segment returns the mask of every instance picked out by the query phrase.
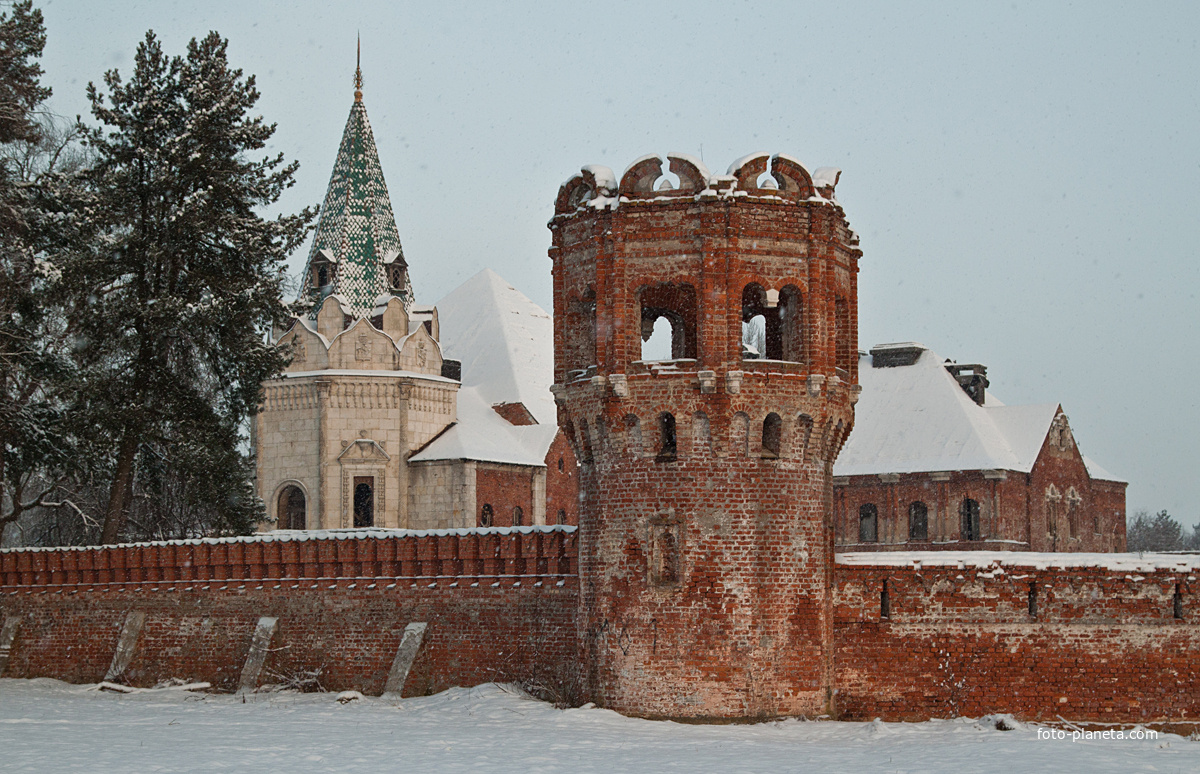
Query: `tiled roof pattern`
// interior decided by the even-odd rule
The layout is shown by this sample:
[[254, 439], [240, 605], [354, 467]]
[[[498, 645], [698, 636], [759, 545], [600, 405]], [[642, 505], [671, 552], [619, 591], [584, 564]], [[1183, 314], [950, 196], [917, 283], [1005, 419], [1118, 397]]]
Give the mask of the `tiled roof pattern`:
[[[364, 103], [356, 100], [350, 111], [314, 236], [304, 276], [309, 276], [309, 268], [321, 250], [327, 250], [338, 260], [333, 279], [333, 292], [343, 297], [356, 316], [365, 317], [370, 315], [378, 297], [389, 289], [383, 261], [395, 253], [398, 265], [406, 266], [396, 223]], [[411, 303], [412, 291], [406, 272], [403, 299], [407, 310]]]

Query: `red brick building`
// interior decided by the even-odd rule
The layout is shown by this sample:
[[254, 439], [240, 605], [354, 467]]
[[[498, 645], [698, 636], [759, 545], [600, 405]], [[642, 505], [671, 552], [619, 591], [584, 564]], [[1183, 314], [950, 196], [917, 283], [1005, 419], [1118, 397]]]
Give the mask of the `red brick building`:
[[1005, 406], [989, 392], [985, 367], [946, 362], [918, 343], [880, 345], [860, 358], [861, 399], [856, 407], [855, 428], [834, 466], [835, 531], [838, 550], [1016, 550], [1050, 552], [1116, 552], [1125, 550], [1125, 485], [1081, 453], [1060, 405]]

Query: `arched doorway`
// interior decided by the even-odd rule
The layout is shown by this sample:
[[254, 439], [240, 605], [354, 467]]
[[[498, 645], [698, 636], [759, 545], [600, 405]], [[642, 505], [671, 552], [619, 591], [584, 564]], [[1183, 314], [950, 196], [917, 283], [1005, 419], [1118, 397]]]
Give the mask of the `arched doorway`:
[[279, 529], [291, 529], [302, 530], [307, 528], [306, 521], [306, 501], [303, 491], [295, 485], [288, 485], [279, 494], [277, 505], [277, 524]]

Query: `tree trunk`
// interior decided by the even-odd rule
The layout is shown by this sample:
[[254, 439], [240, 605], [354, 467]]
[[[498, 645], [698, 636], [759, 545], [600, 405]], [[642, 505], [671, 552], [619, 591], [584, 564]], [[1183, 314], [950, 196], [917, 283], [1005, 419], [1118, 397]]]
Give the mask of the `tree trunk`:
[[105, 514], [101, 540], [102, 544], [114, 544], [118, 542], [125, 523], [126, 514], [131, 500], [134, 462], [138, 445], [136, 436], [132, 429], [126, 428], [119, 451], [116, 472], [111, 486], [109, 502]]

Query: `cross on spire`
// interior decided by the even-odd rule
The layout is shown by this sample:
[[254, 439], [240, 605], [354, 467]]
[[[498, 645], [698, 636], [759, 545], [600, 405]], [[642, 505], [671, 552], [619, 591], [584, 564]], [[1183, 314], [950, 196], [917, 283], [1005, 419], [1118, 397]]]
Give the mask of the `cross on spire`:
[[361, 69], [361, 36], [359, 36], [358, 41], [356, 63], [356, 70], [354, 78], [355, 92], [355, 102], [362, 102], [362, 91], [363, 81]]

